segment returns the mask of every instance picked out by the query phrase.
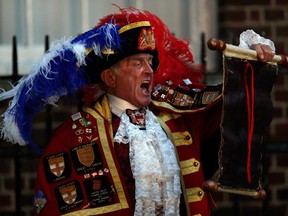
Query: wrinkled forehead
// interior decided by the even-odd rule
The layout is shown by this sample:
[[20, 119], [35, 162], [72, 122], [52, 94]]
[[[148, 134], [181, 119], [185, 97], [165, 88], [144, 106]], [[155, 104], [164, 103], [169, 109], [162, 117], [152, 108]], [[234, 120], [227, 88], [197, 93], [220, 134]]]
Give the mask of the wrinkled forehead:
[[131, 59], [147, 59], [148, 60], [153, 58], [153, 55], [152, 55], [148, 53], [140, 53], [138, 54], [137, 54], [129, 56], [126, 58], [124, 58], [128, 60]]
[[123, 64], [129, 65], [129, 63], [136, 61], [143, 61], [152, 62], [152, 60], [154, 57], [154, 56], [148, 53], [138, 53], [140, 54], [135, 54], [127, 57], [119, 61], [118, 63]]

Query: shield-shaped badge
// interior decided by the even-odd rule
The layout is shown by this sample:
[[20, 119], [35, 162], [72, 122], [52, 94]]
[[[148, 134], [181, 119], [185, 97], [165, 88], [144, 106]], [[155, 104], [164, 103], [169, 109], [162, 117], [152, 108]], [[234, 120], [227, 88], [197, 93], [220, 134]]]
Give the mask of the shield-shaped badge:
[[74, 203], [77, 197], [77, 193], [75, 185], [73, 184], [74, 185], [65, 186], [67, 187], [60, 188], [60, 192], [63, 200], [64, 200], [65, 203], [70, 204]]
[[60, 156], [56, 157], [48, 159], [49, 166], [50, 170], [55, 176], [60, 177], [62, 175], [65, 168], [64, 156], [63, 158], [63, 156]]
[[180, 92], [176, 91], [174, 97], [172, 101], [172, 104], [176, 106], [189, 106], [194, 103], [194, 99], [190, 96], [186, 94], [184, 94]]
[[77, 150], [77, 156], [79, 160], [79, 162], [87, 167], [90, 167], [93, 163], [95, 159], [95, 156], [92, 145], [86, 145], [88, 146], [83, 146], [83, 147]]

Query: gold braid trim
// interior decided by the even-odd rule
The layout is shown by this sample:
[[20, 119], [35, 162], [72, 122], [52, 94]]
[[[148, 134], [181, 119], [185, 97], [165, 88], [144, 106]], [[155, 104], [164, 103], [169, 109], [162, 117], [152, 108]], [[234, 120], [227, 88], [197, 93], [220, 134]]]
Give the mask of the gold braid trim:
[[138, 21], [140, 22], [136, 22], [128, 24], [122, 27], [118, 30], [119, 35], [120, 34], [124, 32], [135, 28], [142, 27], [146, 27], [151, 26], [149, 21]]

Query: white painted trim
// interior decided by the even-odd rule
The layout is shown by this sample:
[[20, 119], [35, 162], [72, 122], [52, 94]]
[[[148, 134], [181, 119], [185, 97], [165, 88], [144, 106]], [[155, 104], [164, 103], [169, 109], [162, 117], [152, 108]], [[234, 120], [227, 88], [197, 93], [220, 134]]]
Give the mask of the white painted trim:
[[26, 34], [26, 42], [28, 46], [34, 45], [33, 44], [34, 40], [33, 33], [33, 0], [26, 0], [25, 3], [26, 11], [25, 16]]
[[90, 26], [89, 25], [89, 5], [88, 0], [81, 0], [81, 19], [82, 23], [81, 25], [82, 31], [80, 32], [84, 32], [88, 30]]

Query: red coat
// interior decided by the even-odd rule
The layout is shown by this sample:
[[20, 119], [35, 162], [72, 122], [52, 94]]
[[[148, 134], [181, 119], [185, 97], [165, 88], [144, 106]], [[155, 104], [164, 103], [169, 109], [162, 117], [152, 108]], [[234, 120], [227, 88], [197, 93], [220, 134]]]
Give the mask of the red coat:
[[[106, 96], [102, 101], [98, 101], [93, 108], [84, 108], [83, 112], [73, 115], [56, 130], [46, 150], [41, 159], [39, 166], [34, 196], [35, 215], [59, 215], [63, 214], [72, 215], [133, 215], [134, 207], [134, 183], [129, 163], [129, 145], [114, 145], [113, 134], [118, 128], [117, 118], [112, 118]], [[172, 103], [164, 100], [160, 101], [155, 97], [150, 108], [157, 116], [163, 128], [176, 146], [177, 153], [182, 175], [182, 188], [184, 200], [182, 200], [186, 207], [187, 215], [199, 215], [206, 216], [210, 215], [209, 204], [209, 195], [203, 191], [202, 185], [204, 180], [203, 171], [200, 156], [200, 145], [212, 135], [220, 125], [221, 109], [220, 97], [214, 98], [213, 102], [200, 108], [183, 109], [178, 106], [171, 106]]]

